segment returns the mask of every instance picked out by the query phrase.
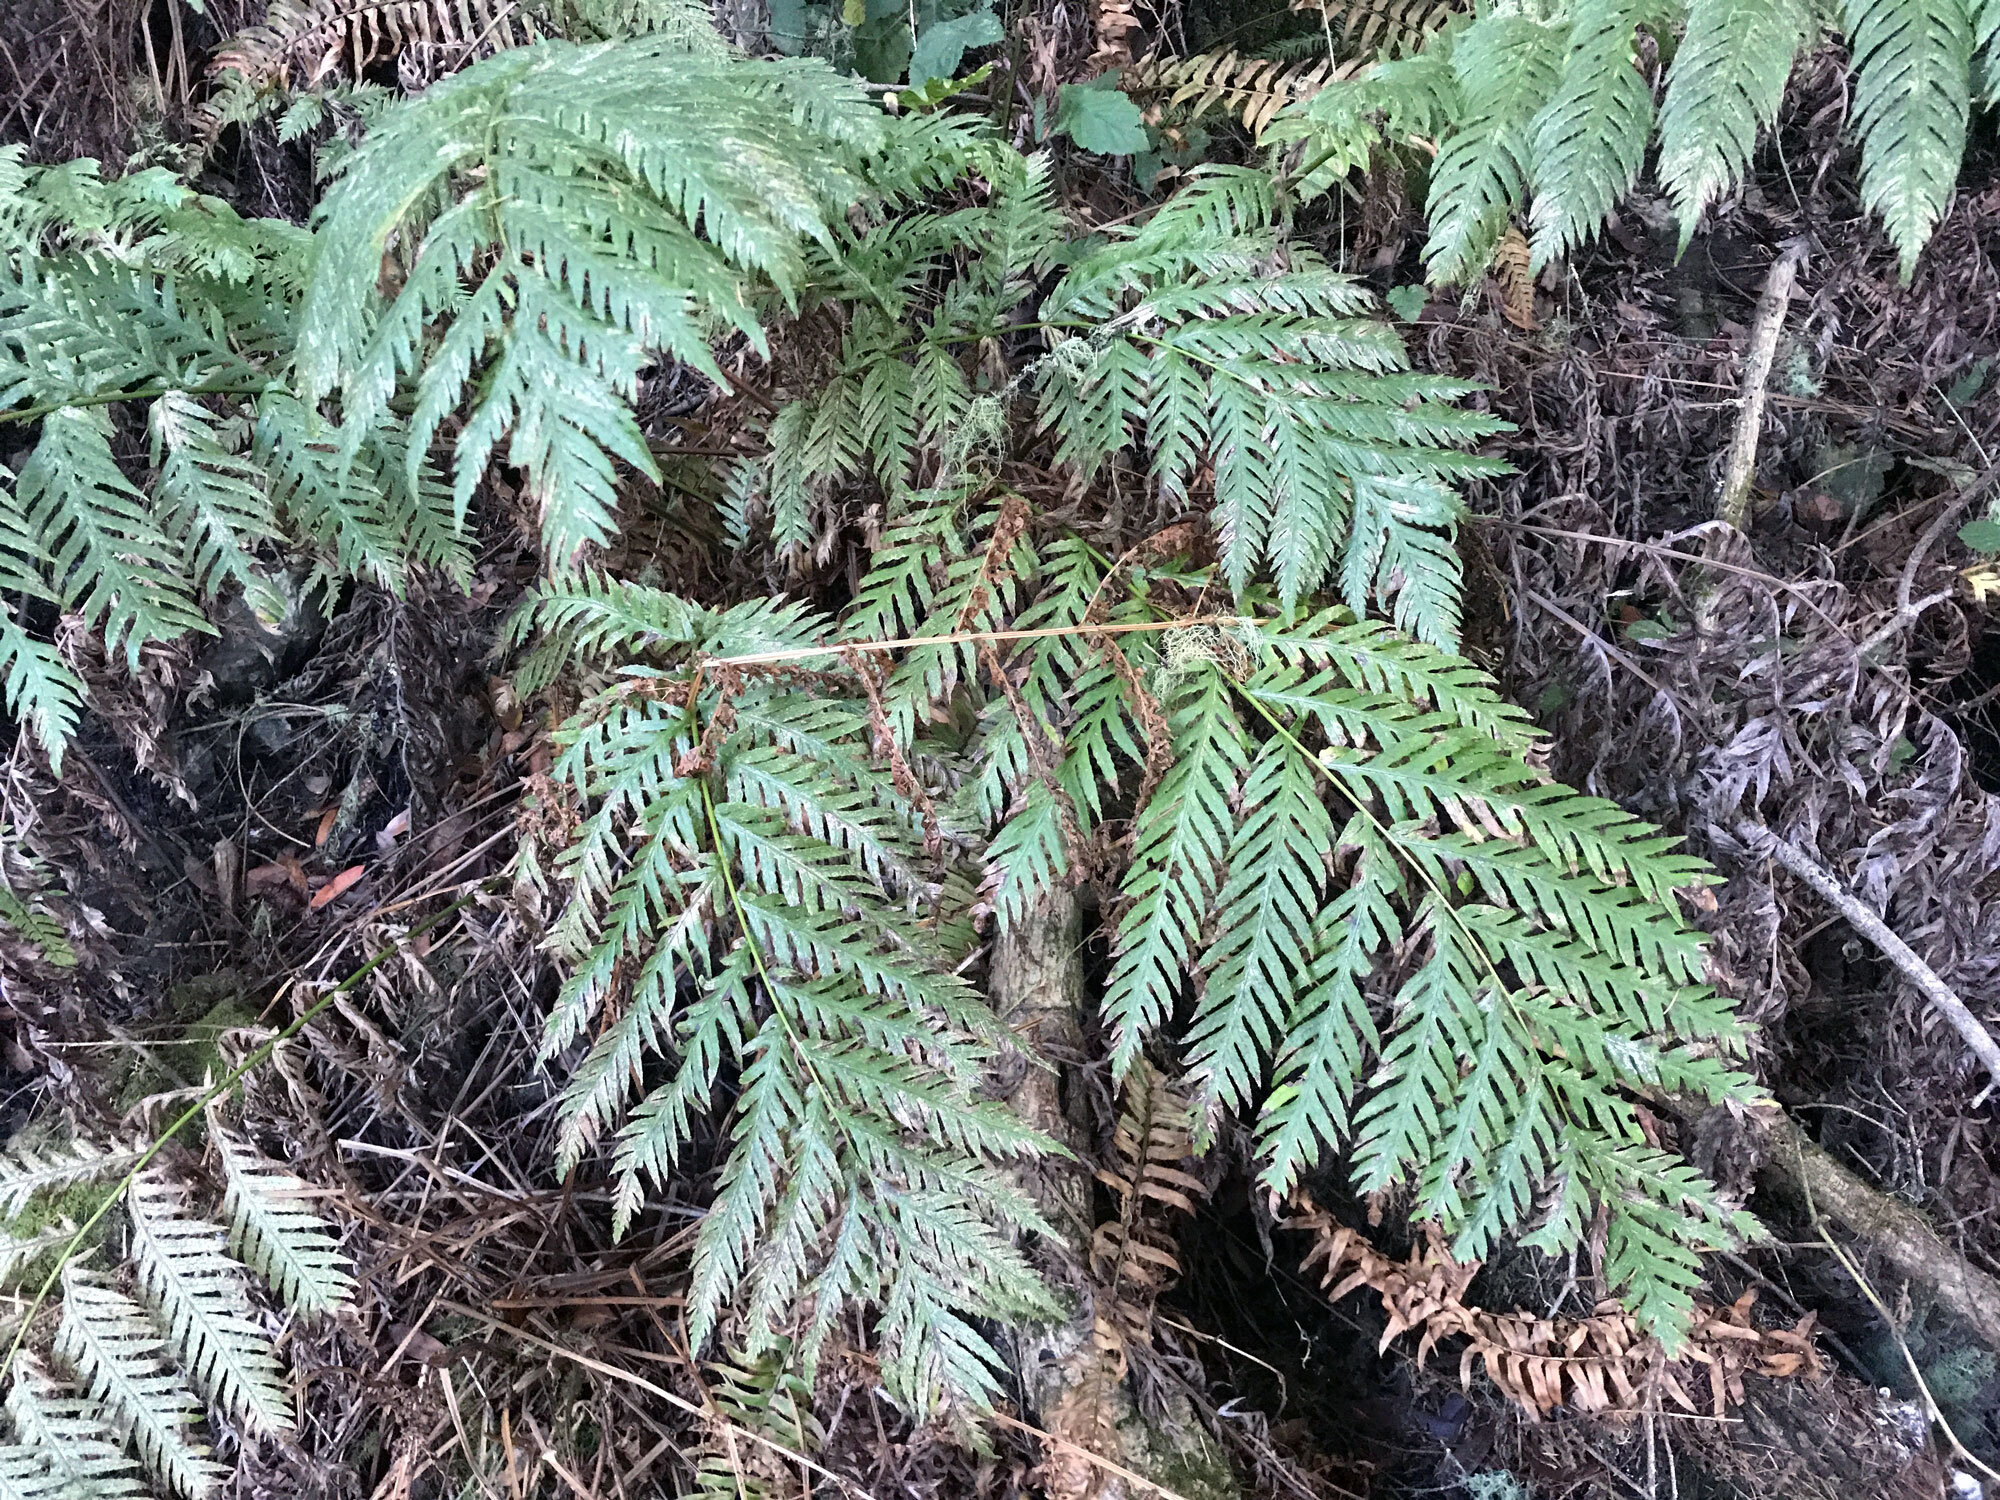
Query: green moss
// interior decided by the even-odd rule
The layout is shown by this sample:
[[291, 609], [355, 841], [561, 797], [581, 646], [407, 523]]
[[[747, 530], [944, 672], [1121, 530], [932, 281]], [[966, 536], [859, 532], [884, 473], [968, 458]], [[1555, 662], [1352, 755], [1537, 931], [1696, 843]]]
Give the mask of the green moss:
[[1120, 1425], [1125, 1453], [1133, 1468], [1183, 1500], [1242, 1500], [1243, 1489], [1225, 1456], [1189, 1410], [1181, 1420], [1156, 1425], [1136, 1416]]
[[[117, 1097], [121, 1112], [150, 1096], [179, 1089], [195, 1088], [222, 1076], [225, 1071], [219, 1043], [224, 1032], [256, 1024], [257, 1016], [244, 999], [239, 977], [227, 971], [176, 988], [169, 996], [170, 1017], [155, 1035], [145, 1037], [130, 1052], [127, 1072]], [[198, 1121], [183, 1138], [198, 1150], [202, 1138]]]

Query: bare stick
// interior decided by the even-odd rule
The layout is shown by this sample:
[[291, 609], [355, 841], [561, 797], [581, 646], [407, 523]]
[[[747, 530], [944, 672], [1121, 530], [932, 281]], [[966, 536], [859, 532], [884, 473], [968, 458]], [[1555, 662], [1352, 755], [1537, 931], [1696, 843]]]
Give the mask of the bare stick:
[[1747, 529], [1749, 518], [1749, 498], [1767, 398], [1767, 386], [1779, 336], [1805, 250], [1805, 240], [1796, 239], [1783, 248], [1771, 266], [1754, 315], [1740, 391], [1740, 405], [1717, 507], [1717, 517], [1740, 532]]
[[1951, 1024], [1996, 1082], [2000, 1084], [2000, 1044], [1947, 985], [1884, 921], [1849, 891], [1817, 859], [1763, 827], [1746, 821], [1736, 825], [1736, 836], [1757, 853], [1767, 855], [1810, 886], [1858, 932], [1869, 939], [1919, 989], [1932, 1006]]

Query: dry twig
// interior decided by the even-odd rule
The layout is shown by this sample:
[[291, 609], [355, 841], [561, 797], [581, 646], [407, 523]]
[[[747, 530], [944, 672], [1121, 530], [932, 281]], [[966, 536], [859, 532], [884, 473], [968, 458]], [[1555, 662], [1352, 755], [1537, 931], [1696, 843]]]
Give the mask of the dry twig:
[[1763, 827], [1746, 821], [1737, 824], [1735, 834], [1755, 853], [1766, 855], [1802, 880], [1839, 912], [1857, 932], [1869, 939], [1911, 981], [1937, 1011], [1951, 1024], [1996, 1082], [2000, 1085], [2000, 1044], [1953, 991], [1884, 921], [1849, 891], [1813, 856]]

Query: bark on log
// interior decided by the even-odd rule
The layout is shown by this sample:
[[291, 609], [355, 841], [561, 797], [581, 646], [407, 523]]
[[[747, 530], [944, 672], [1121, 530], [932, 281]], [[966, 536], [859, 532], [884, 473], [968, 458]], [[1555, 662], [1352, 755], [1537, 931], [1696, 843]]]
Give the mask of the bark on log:
[[2000, 1352], [2000, 1281], [1972, 1265], [1939, 1237], [1923, 1214], [1914, 1207], [1868, 1184], [1813, 1142], [1788, 1118], [1780, 1114], [1766, 1122], [1766, 1155], [1759, 1173], [1762, 1185], [1804, 1209], [1809, 1201], [1813, 1211], [1849, 1231], [1867, 1252], [1902, 1277], [1926, 1287], [1988, 1347]]
[[1010, 1353], [1030, 1415], [1051, 1441], [1044, 1440], [1043, 1486], [1050, 1500], [1144, 1500], [1162, 1495], [1187, 1500], [1238, 1500], [1240, 1492], [1228, 1465], [1190, 1409], [1156, 1424], [1139, 1411], [1116, 1355], [1097, 1348], [1088, 1250], [1094, 1219], [1089, 1161], [1094, 1148], [1089, 1117], [1078, 1098], [1065, 1098], [1064, 1079], [1085, 1056], [1082, 1023], [1084, 996], [1079, 905], [1073, 892], [1058, 890], [996, 936], [988, 987], [994, 1009], [1020, 1040], [1025, 1068], [1010, 1095], [1023, 1120], [1076, 1152], [1077, 1162], [1053, 1161], [1021, 1170], [1021, 1185], [1062, 1238], [1037, 1257], [1053, 1282], [1073, 1288], [1076, 1303], [1068, 1322], [1016, 1333]]

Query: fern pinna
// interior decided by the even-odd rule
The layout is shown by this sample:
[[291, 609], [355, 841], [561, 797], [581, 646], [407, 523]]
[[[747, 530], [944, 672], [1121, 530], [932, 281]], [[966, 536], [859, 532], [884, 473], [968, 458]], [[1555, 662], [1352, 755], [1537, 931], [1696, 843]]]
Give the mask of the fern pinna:
[[[1589, 241], [1638, 175], [1657, 122], [1659, 180], [1674, 200], [1686, 241], [1707, 207], [1744, 177], [1760, 130], [1773, 124], [1793, 65], [1830, 10], [1849, 47], [1853, 74], [1852, 126], [1860, 143], [1862, 199], [1880, 217], [1907, 279], [1951, 197], [1966, 142], [1970, 113], [1999, 59], [2000, 9], [1992, 0], [1852, 0], [1824, 9], [1799, 0], [1571, 0], [1555, 5], [1521, 6], [1486, 0], [1469, 16], [1454, 18], [1411, 55], [1384, 58], [1288, 104], [1263, 137], [1282, 144], [1307, 140], [1301, 190], [1322, 192], [1336, 176], [1366, 164], [1374, 145], [1434, 137], [1439, 148], [1428, 189], [1428, 270], [1434, 282], [1462, 282], [1484, 270], [1514, 216], [1529, 220], [1535, 269]], [[1644, 68], [1648, 50], [1671, 59], [1657, 85]]]
[[129, 1280], [115, 1259], [107, 1268], [70, 1258], [75, 1226], [59, 1218], [31, 1228], [0, 1225], [0, 1283], [29, 1287], [30, 1273], [49, 1276], [60, 1289], [59, 1315], [49, 1351], [60, 1377], [27, 1348], [11, 1350], [6, 1408], [12, 1440], [0, 1442], [0, 1500], [124, 1500], [149, 1494], [148, 1481], [181, 1500], [206, 1500], [228, 1483], [230, 1472], [199, 1435], [205, 1413], [251, 1439], [288, 1436], [293, 1427], [287, 1381], [274, 1349], [274, 1331], [253, 1298], [248, 1275], [259, 1276], [293, 1315], [309, 1317], [344, 1307], [354, 1286], [328, 1227], [307, 1204], [308, 1190], [214, 1117], [209, 1136], [222, 1161], [228, 1186], [221, 1225], [194, 1215], [185, 1185], [156, 1166], [141, 1168], [137, 1146], [99, 1147], [82, 1138], [62, 1146], [13, 1144], [0, 1156], [0, 1196], [11, 1219], [48, 1213], [50, 1196], [90, 1188], [118, 1199], [128, 1226]]

